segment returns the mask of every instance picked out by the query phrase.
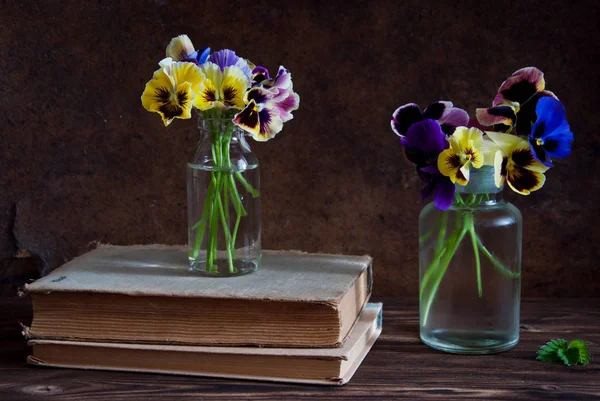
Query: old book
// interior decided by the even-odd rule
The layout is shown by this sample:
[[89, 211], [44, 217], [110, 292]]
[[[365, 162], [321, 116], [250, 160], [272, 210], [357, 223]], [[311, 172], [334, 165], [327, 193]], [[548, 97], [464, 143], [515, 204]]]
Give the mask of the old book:
[[288, 382], [315, 383], [337, 385], [343, 384], [349, 381], [381, 332], [382, 304], [367, 304], [360, 316], [348, 339], [341, 348], [278, 348], [157, 345], [114, 343], [80, 342], [45, 340], [32, 340], [28, 343], [33, 346], [33, 355], [28, 357], [28, 362], [35, 365], [57, 367], [161, 373]]
[[33, 321], [29, 332], [30, 338], [79, 341], [206, 345], [287, 347], [338, 347], [342, 345], [371, 293], [371, 258], [367, 256], [349, 256], [280, 251], [264, 251], [261, 268], [256, 272], [241, 277], [219, 278], [203, 277], [188, 270], [186, 247], [168, 246], [102, 246], [73, 260], [25, 288], [33, 300]]

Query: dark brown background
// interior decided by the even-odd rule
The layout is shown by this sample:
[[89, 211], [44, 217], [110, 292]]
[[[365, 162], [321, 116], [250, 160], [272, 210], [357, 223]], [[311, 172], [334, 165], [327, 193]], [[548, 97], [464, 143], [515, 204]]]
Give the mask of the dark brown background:
[[185, 163], [192, 155], [198, 136], [194, 121], [176, 121], [165, 130], [158, 116], [144, 111], [139, 100], [146, 81], [150, 79], [171, 37], [186, 32], [197, 47], [232, 48], [240, 54], [275, 71], [280, 63], [291, 70], [302, 105], [280, 135], [270, 142], [252, 144], [261, 162], [264, 248], [372, 255], [375, 259], [375, 292], [379, 295], [415, 295], [417, 291], [417, 218], [423, 203], [418, 195], [421, 184], [388, 123], [394, 108], [411, 100], [423, 106], [443, 98], [470, 112], [490, 103], [499, 84], [520, 66], [536, 65], [546, 73], [547, 87], [556, 93], [567, 107], [569, 121], [575, 134], [574, 154], [548, 172], [545, 188], [527, 198], [504, 194], [522, 210], [525, 220], [523, 296], [593, 296], [600, 290], [598, 213], [599, 79], [598, 9], [594, 2], [537, 1], [501, 3], [470, 1], [303, 1], [152, 1], [92, 2], [43, 0], [34, 2], [1, 1], [0, 23], [0, 273], [3, 294], [12, 294], [15, 286], [84, 252], [93, 241], [118, 244], [186, 242]]

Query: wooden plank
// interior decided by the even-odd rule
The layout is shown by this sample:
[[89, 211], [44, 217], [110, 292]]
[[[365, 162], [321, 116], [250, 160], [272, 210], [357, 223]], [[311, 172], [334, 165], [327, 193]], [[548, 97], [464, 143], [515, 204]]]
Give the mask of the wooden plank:
[[[91, 400], [235, 400], [239, 399], [292, 400], [389, 400], [393, 399], [532, 400], [598, 400], [600, 396], [600, 368], [594, 356], [600, 355], [600, 299], [527, 299], [522, 304], [521, 342], [513, 350], [496, 355], [482, 356], [461, 356], [445, 354], [433, 350], [422, 344], [418, 337], [418, 313], [416, 301], [394, 298], [379, 298], [374, 300], [384, 302], [384, 329], [382, 335], [349, 384], [338, 388], [298, 385], [288, 385], [162, 375], [36, 368], [25, 364], [25, 358], [29, 351], [20, 333], [19, 321], [27, 323], [31, 318], [29, 301], [20, 299], [0, 300], [0, 400]], [[535, 359], [537, 349], [548, 340], [559, 337], [584, 339], [589, 343], [593, 357], [591, 365], [567, 367], [558, 363], [543, 363]]]

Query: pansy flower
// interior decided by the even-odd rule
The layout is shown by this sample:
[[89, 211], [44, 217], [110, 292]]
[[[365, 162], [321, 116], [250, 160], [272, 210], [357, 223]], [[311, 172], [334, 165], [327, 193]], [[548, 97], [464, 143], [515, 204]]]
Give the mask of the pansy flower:
[[292, 111], [299, 108], [299, 95], [293, 91], [293, 86], [290, 71], [280, 66], [277, 76], [271, 79], [265, 67], [256, 67], [253, 71], [253, 78], [257, 77], [257, 72], [262, 72], [264, 78], [254, 82], [254, 86], [244, 95], [245, 108], [233, 118], [233, 122], [251, 134], [256, 141], [266, 141], [272, 138], [281, 131], [283, 124], [293, 118]]
[[228, 66], [223, 68], [212, 62], [208, 61], [200, 66], [206, 77], [204, 88], [194, 102], [194, 106], [203, 111], [214, 108], [229, 109], [241, 109], [245, 108], [244, 95], [250, 85], [250, 81], [241, 69], [236, 66]]
[[480, 108], [476, 110], [476, 116], [479, 123], [485, 126], [505, 126], [510, 127], [515, 126], [518, 133], [530, 131], [532, 125], [536, 119], [536, 114], [535, 112], [537, 103], [541, 98], [548, 97], [557, 98], [552, 92], [545, 90], [544, 73], [535, 67], [527, 67], [518, 70], [502, 83], [493, 101], [491, 108]]
[[196, 51], [191, 41], [187, 35], [183, 34], [173, 38], [170, 42], [166, 49], [166, 56], [171, 58], [176, 61], [183, 61], [192, 62], [198, 65], [203, 64], [208, 59], [210, 52], [210, 48], [208, 47], [197, 50]]
[[528, 141], [527, 140], [514, 135], [496, 132], [486, 132], [486, 135], [500, 148], [496, 152], [494, 161], [495, 181], [497, 187], [501, 187], [506, 182], [512, 190], [522, 195], [526, 195], [541, 188], [545, 182], [545, 178], [544, 173], [549, 169], [538, 161], [533, 155]]
[[418, 105], [410, 103], [400, 107], [394, 111], [391, 123], [391, 128], [398, 136], [402, 137], [406, 135], [410, 126], [425, 119], [432, 119], [437, 121], [446, 135], [452, 135], [457, 126], [463, 126], [467, 125], [469, 118], [468, 114], [463, 110], [459, 108], [453, 107], [452, 102], [446, 101], [439, 101], [427, 107], [422, 113]]
[[[274, 94], [271, 99], [272, 104], [284, 122], [290, 121], [293, 117], [291, 113], [299, 108], [299, 95], [294, 92], [291, 74], [285, 67], [280, 66], [277, 75], [271, 79], [267, 69], [263, 67], [257, 66], [253, 71], [253, 81]], [[259, 78], [262, 76], [264, 79]]]
[[437, 166], [438, 157], [449, 145], [445, 135], [440, 126], [434, 119], [425, 119], [411, 125], [408, 129], [406, 133], [401, 139], [403, 145], [408, 159], [416, 165], [417, 173], [425, 185], [421, 192], [422, 200], [434, 195], [434, 203], [437, 208], [441, 210], [445, 210], [449, 208], [453, 201], [455, 188], [451, 180], [447, 177], [441, 174]]
[[439, 155], [437, 165], [441, 174], [450, 178], [452, 182], [464, 186], [468, 184], [470, 173], [470, 167], [479, 169], [484, 163], [484, 159], [482, 150], [483, 144], [483, 132], [476, 128], [457, 127], [454, 133], [448, 139], [451, 148], [446, 149]]
[[159, 63], [160, 69], [155, 72], [152, 79], [147, 83], [141, 98], [143, 106], [146, 110], [159, 113], [166, 127], [176, 118], [185, 119], [191, 118], [191, 111], [193, 103], [197, 96], [204, 88], [205, 76], [199, 67], [193, 63], [181, 62], [175, 62], [170, 58], [166, 58]]
[[534, 157], [547, 167], [552, 167], [551, 157], [561, 158], [569, 155], [571, 151], [571, 147], [574, 137], [566, 120], [566, 112], [564, 107], [560, 101], [551, 97], [544, 97], [539, 100], [536, 107], [536, 112], [537, 118], [528, 137]]

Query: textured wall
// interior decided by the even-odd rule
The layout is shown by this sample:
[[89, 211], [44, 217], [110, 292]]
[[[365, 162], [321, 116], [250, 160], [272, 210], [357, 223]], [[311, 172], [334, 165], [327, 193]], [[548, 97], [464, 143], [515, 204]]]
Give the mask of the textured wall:
[[522, 210], [525, 221], [523, 295], [590, 296], [600, 291], [598, 211], [599, 132], [598, 24], [599, 16], [597, 2], [535, 1], [512, 2], [507, 6], [476, 1], [303, 1], [182, 1], [93, 2], [40, 0], [35, 2], [2, 1], [0, 16], [0, 272], [3, 293], [10, 293], [10, 286], [53, 268], [85, 251], [92, 241], [117, 244], [186, 242], [185, 162], [192, 156], [198, 136], [194, 121], [176, 121], [165, 130], [158, 116], [144, 111], [139, 98], [172, 36], [186, 32], [198, 47], [229, 48], [273, 70], [282, 62], [293, 74], [295, 88], [301, 96], [301, 107], [276, 140], [252, 145], [261, 162], [264, 248], [372, 255], [375, 259], [377, 295], [417, 294], [417, 218], [423, 204], [419, 196], [420, 182], [388, 125], [394, 108], [411, 100], [423, 106], [444, 98], [471, 112], [490, 103], [500, 82], [521, 66], [536, 65], [546, 73], [547, 86], [563, 100], [576, 138], [573, 157], [557, 162], [544, 188], [530, 197], [505, 196]]

